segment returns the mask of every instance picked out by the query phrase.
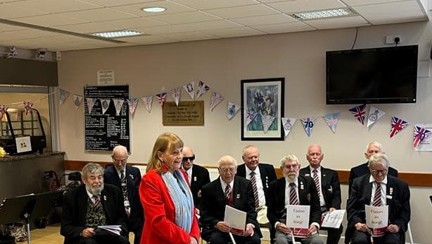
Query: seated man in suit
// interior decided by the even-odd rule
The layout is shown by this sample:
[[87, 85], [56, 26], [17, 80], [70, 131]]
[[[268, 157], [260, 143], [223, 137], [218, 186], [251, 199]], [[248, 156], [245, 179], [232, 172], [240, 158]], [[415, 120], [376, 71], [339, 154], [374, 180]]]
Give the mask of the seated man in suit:
[[309, 205], [310, 207], [309, 229], [305, 238], [295, 238], [296, 241], [299, 241], [304, 244], [323, 244], [323, 240], [319, 236], [318, 232], [320, 227], [321, 211], [316, 187], [310, 177], [304, 177], [299, 174], [300, 168], [300, 164], [298, 158], [294, 155], [287, 155], [281, 159], [281, 169], [284, 177], [270, 183], [268, 209], [267, 215], [272, 227], [276, 228], [275, 235], [275, 244], [286, 244], [291, 243], [291, 236], [294, 230], [286, 225], [287, 210], [286, 205]]
[[[366, 162], [352, 168], [351, 168], [350, 172], [349, 181], [349, 189], [348, 187], [349, 192], [348, 196], [350, 195], [351, 191], [351, 187], [354, 179], [358, 177], [362, 176], [366, 174], [369, 174], [368, 161], [366, 161]], [[374, 154], [377, 153], [384, 153], [382, 144], [376, 141], [374, 141], [367, 144], [366, 151], [364, 154], [367, 160]], [[388, 174], [393, 176], [398, 177], [398, 171], [390, 166], [388, 173]]]
[[[408, 222], [410, 221], [410, 191], [407, 183], [395, 177], [388, 175], [388, 171], [390, 162], [386, 155], [381, 153], [378, 153], [371, 156], [369, 160], [369, 171], [370, 173], [355, 179], [352, 186], [352, 191], [347, 203], [348, 221], [348, 228], [353, 230], [352, 238], [350, 239], [352, 244], [371, 244], [371, 232], [373, 237], [373, 243], [377, 244], [402, 243], [403, 238], [407, 229]], [[376, 235], [377, 231], [369, 228], [366, 224], [365, 209], [365, 205], [380, 206], [388, 205], [389, 213], [388, 225], [380, 234]]]
[[[104, 170], [101, 165], [94, 163], [87, 163], [82, 170], [82, 180], [84, 184], [67, 192], [64, 196], [63, 203], [60, 232], [65, 238], [64, 244], [128, 244], [126, 222], [127, 216], [124, 210], [123, 200], [121, 190], [115, 186], [108, 184], [104, 184], [103, 174]], [[97, 227], [104, 225], [120, 225], [121, 229], [121, 235], [113, 234], [110, 232]]]
[[237, 175], [247, 179], [251, 181], [254, 193], [254, 197], [256, 210], [258, 215], [257, 219], [260, 225], [267, 225], [269, 222], [267, 216], [267, 207], [268, 189], [269, 185], [272, 181], [276, 180], [276, 175], [275, 170], [273, 165], [262, 163], [260, 161], [260, 153], [257, 147], [253, 145], [248, 145], [244, 147], [243, 152], [242, 158], [245, 163], [238, 166]]
[[200, 209], [201, 195], [201, 188], [206, 184], [210, 183], [210, 177], [209, 172], [206, 168], [199, 165], [194, 162], [195, 158], [195, 155], [192, 148], [184, 145], [183, 149], [183, 153], [182, 166], [183, 170], [187, 173], [190, 187], [192, 192], [195, 207]]
[[[306, 156], [310, 166], [305, 167], [300, 170], [300, 175], [311, 178], [315, 184], [319, 197], [321, 209], [321, 214], [328, 211], [331, 212], [337, 209], [341, 209], [341, 192], [338, 174], [335, 170], [330, 169], [322, 167], [321, 163], [325, 155], [322, 152], [321, 146], [313, 144], [308, 147], [308, 150]], [[327, 244], [338, 244], [343, 229], [342, 224], [339, 229], [331, 228], [325, 228], [328, 233]]]
[[115, 185], [123, 192], [123, 198], [124, 208], [128, 217], [127, 224], [128, 230], [134, 233], [134, 244], [138, 244], [140, 242], [144, 220], [144, 215], [142, 206], [140, 200], [138, 191], [141, 180], [141, 175], [140, 170], [136, 167], [131, 166], [127, 164], [128, 156], [129, 158], [127, 148], [121, 145], [119, 145], [113, 148], [111, 157], [113, 161], [113, 165], [106, 168], [104, 174], [104, 183]]
[[231, 228], [228, 222], [224, 222], [225, 207], [227, 205], [247, 213], [244, 231], [241, 235], [232, 235], [236, 243], [249, 244], [257, 244], [261, 243], [260, 238], [262, 237], [259, 225], [256, 219], [257, 214], [255, 210], [252, 186], [251, 182], [241, 177], [235, 176], [237, 169], [237, 162], [232, 156], [224, 156], [220, 158], [218, 163], [220, 176], [216, 179], [202, 188], [202, 206], [200, 222], [203, 227], [202, 232], [202, 238], [208, 242], [214, 244], [225, 244], [231, 242], [229, 233]]

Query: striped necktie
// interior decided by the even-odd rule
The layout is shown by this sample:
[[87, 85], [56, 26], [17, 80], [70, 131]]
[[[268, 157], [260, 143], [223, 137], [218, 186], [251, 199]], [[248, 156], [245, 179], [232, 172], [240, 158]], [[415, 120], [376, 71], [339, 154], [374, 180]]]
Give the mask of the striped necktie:
[[318, 177], [318, 172], [315, 168], [313, 171], [313, 178], [317, 191], [319, 199], [321, 198], [320, 193], [321, 189], [319, 175]]
[[381, 195], [382, 197], [381, 190], [381, 183], [377, 182], [375, 182], [376, 186], [376, 190], [374, 195], [373, 204], [371, 205], [376, 206], [382, 206], [382, 202]]
[[227, 204], [230, 205], [231, 203], [231, 196], [232, 194], [231, 187], [228, 183], [225, 189], [225, 196]]
[[250, 180], [252, 184], [254, 198], [255, 208], [258, 208], [259, 206], [258, 190], [257, 189], [256, 177], [255, 176], [256, 174], [253, 170], [250, 174]]
[[99, 206], [101, 202], [100, 203], [100, 199], [98, 195], [93, 195], [92, 197], [94, 206]]
[[299, 205], [299, 201], [297, 196], [296, 187], [295, 183], [291, 183], [289, 184], [290, 190], [290, 205]]

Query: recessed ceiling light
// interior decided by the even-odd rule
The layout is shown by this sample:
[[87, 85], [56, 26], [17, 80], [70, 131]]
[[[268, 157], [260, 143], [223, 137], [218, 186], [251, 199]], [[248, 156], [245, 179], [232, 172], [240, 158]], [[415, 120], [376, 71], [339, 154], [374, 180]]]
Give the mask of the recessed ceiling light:
[[337, 17], [354, 16], [358, 15], [355, 11], [349, 8], [337, 8], [339, 9], [334, 9], [315, 11], [303, 12], [295, 13], [291, 14], [291, 16], [299, 20], [310, 20], [317, 19], [330, 18]]
[[91, 35], [107, 38], [117, 38], [128, 37], [133, 36], [142, 35], [142, 33], [137, 31], [131, 30], [118, 30], [116, 31], [111, 31], [103, 32], [91, 33]]
[[166, 8], [160, 7], [146, 7], [141, 9], [145, 12], [154, 13], [158, 13], [166, 11]]

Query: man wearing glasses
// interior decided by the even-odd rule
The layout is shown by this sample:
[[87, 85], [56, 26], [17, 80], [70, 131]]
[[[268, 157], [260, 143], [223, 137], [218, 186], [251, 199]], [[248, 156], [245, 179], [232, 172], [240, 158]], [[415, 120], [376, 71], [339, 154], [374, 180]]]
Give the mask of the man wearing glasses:
[[[232, 156], [223, 156], [218, 160], [219, 170], [219, 177], [202, 188], [201, 216], [200, 221], [202, 228], [202, 238], [209, 243], [216, 244], [225, 244], [232, 241], [229, 233], [235, 233], [232, 236], [236, 243], [249, 244], [257, 244], [262, 243], [260, 239], [262, 236], [259, 225], [256, 218], [257, 214], [255, 208], [252, 185], [250, 181], [236, 175], [237, 169], [237, 162]], [[224, 221], [226, 204], [236, 209], [246, 212], [246, 218], [245, 225], [243, 230], [235, 231], [231, 228], [230, 224]]]
[[[369, 174], [356, 178], [353, 183], [351, 194], [347, 202], [348, 222], [348, 227], [353, 235], [347, 236], [352, 244], [368, 244], [372, 242], [376, 244], [387, 243], [404, 243], [405, 234], [410, 217], [410, 192], [407, 183], [399, 179], [388, 174], [390, 162], [386, 155], [381, 153], [378, 153], [371, 156], [369, 160]], [[388, 226], [383, 228], [375, 229], [369, 228], [366, 223], [365, 210], [365, 205], [378, 206], [388, 206]]]
[[124, 207], [128, 217], [127, 225], [129, 230], [134, 233], [134, 244], [138, 244], [140, 242], [142, 229], [144, 220], [143, 209], [140, 200], [138, 190], [141, 180], [141, 174], [138, 168], [126, 164], [129, 156], [128, 153], [127, 148], [121, 145], [117, 145], [113, 150], [111, 156], [113, 164], [105, 169], [104, 175], [105, 183], [111, 184], [117, 186], [122, 191]]
[[[349, 181], [349, 187], [348, 189], [349, 191], [348, 198], [351, 192], [351, 187], [353, 182], [355, 178], [362, 176], [369, 173], [368, 161], [366, 161], [366, 162], [352, 168], [351, 168], [350, 172]], [[373, 154], [378, 153], [384, 153], [382, 144], [376, 141], [374, 141], [369, 143], [366, 147], [366, 151], [364, 154], [366, 159], [369, 160], [369, 159]], [[388, 172], [388, 174], [393, 176], [398, 177], [398, 172], [395, 168], [389, 167]]]
[[[295, 241], [304, 244], [324, 244], [318, 233], [320, 226], [321, 215], [320, 202], [315, 185], [310, 177], [305, 177], [299, 174], [300, 167], [299, 159], [294, 155], [285, 155], [280, 162], [280, 167], [284, 177], [278, 179], [270, 184], [269, 191], [268, 211], [267, 215], [273, 229], [271, 236], [274, 237], [274, 244], [286, 244], [290, 243], [294, 235]], [[310, 209], [308, 229], [293, 228], [286, 225], [287, 221], [287, 205], [309, 205]]]
[[183, 150], [182, 168], [187, 174], [193, 197], [195, 206], [196, 208], [200, 209], [201, 189], [204, 185], [210, 183], [210, 179], [209, 172], [206, 168], [201, 166], [194, 163], [195, 155], [192, 148], [184, 145]]

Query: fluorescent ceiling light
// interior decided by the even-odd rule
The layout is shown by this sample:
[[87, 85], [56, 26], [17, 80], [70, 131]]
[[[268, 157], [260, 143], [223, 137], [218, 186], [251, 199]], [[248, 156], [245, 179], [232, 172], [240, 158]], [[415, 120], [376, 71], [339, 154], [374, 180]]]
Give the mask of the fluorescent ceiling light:
[[355, 11], [349, 8], [337, 8], [339, 9], [334, 9], [315, 11], [303, 12], [295, 13], [291, 14], [291, 16], [299, 20], [310, 20], [317, 19], [330, 18], [337, 17], [354, 16], [358, 15]]
[[145, 12], [154, 13], [158, 13], [166, 11], [166, 8], [160, 7], [146, 7], [141, 9]]
[[91, 35], [107, 38], [118, 38], [134, 36], [141, 35], [143, 33], [132, 30], [118, 30], [116, 31], [109, 31], [105, 32], [91, 33]]

